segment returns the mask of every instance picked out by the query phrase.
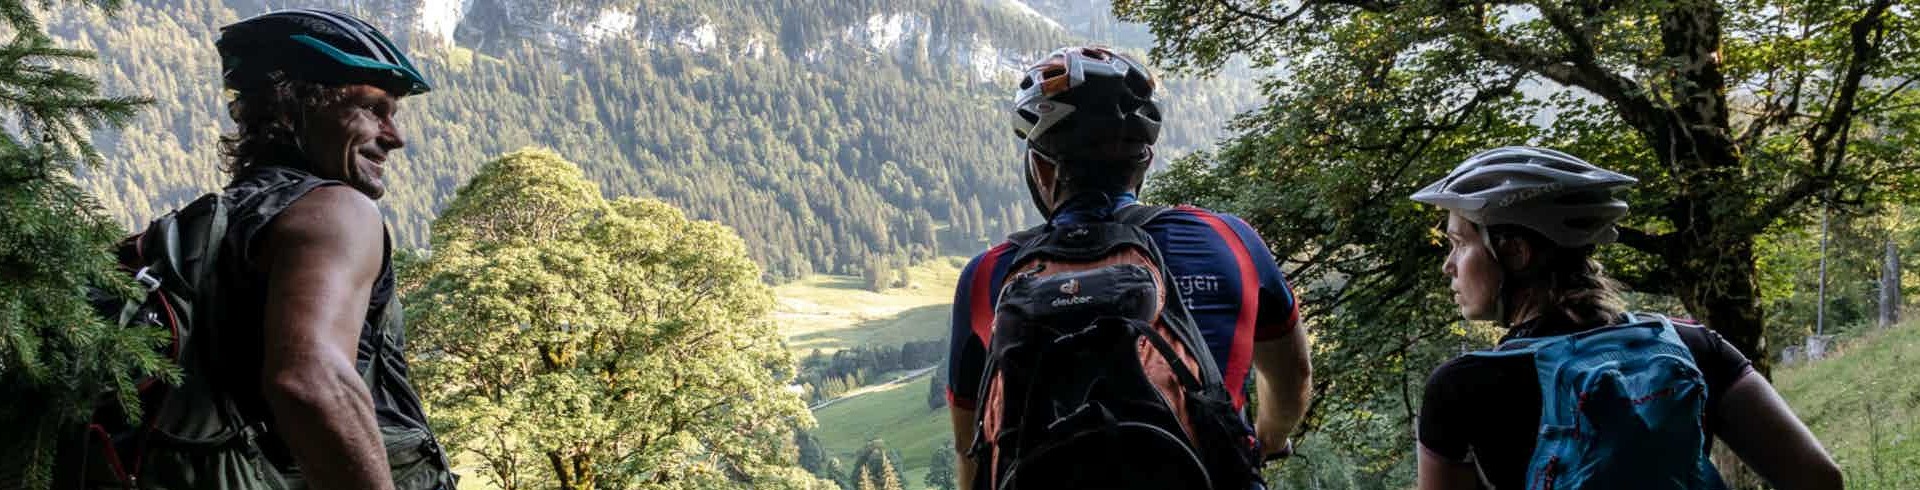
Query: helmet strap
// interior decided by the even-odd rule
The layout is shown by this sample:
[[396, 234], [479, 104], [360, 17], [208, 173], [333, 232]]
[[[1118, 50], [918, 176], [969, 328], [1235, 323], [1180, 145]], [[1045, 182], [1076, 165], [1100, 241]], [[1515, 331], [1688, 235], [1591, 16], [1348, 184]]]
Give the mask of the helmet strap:
[[1507, 293], [1506, 289], [1507, 283], [1506, 279], [1507, 273], [1499, 255], [1491, 239], [1491, 228], [1474, 222], [1475, 227], [1479, 232], [1486, 254], [1492, 259], [1498, 273], [1495, 301], [1496, 320], [1504, 330], [1512, 327], [1508, 314]]
[[1141, 191], [1144, 185], [1145, 176], [1144, 173], [1150, 172], [1151, 163], [1155, 157], [1153, 146], [1150, 144], [1145, 147], [1146, 154], [1145, 159], [1147, 161], [1148, 169], [1144, 170], [1139, 183], [1133, 187], [1133, 191], [1136, 195]]
[[[1050, 224], [1063, 204], [1062, 199], [1065, 189], [1064, 180], [1063, 163], [1059, 160], [1028, 148], [1023, 158], [1023, 171], [1031, 198], [1040, 213]], [[1042, 196], [1039, 182], [1036, 176], [1037, 171], [1035, 157], [1047, 159], [1054, 167], [1054, 178], [1051, 188], [1046, 196]]]
[[[1033, 149], [1029, 145], [1023, 157], [1023, 170], [1029, 192], [1037, 210], [1050, 222], [1064, 204], [1069, 178], [1065, 169], [1067, 164], [1065, 159], [1050, 156]], [[1054, 166], [1054, 181], [1051, 189], [1043, 200], [1039, 184], [1035, 176], [1036, 157], [1045, 159]], [[1143, 160], [1150, 163], [1154, 157], [1152, 145], [1148, 145]], [[1137, 195], [1145, 184], [1143, 179], [1131, 187], [1131, 192]], [[1111, 203], [1113, 200], [1112, 196], [1101, 196]]]
[[1044, 217], [1051, 218], [1051, 211], [1046, 201], [1040, 194], [1038, 183], [1034, 174], [1032, 150], [1028, 150], [1022, 155], [1023, 163], [1021, 172], [1028, 189], [1030, 197], [1037, 211]]

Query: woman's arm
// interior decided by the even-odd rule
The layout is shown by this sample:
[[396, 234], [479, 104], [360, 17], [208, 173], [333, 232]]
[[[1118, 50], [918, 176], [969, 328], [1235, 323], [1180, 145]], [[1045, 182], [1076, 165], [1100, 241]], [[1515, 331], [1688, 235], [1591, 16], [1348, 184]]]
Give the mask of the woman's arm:
[[1782, 490], [1840, 489], [1844, 487], [1841, 470], [1810, 431], [1795, 415], [1766, 379], [1756, 372], [1749, 371], [1729, 388], [1718, 403], [1719, 422], [1718, 435], [1746, 464], [1772, 485]]
[[1423, 444], [1419, 444], [1417, 486], [1418, 490], [1476, 490], [1478, 482], [1477, 471], [1472, 464], [1455, 463], [1437, 454]]

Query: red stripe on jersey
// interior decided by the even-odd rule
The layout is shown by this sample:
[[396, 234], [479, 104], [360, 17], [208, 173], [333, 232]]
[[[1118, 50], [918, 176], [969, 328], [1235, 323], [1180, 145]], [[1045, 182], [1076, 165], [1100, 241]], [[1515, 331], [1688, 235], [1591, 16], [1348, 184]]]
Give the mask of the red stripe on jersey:
[[970, 327], [983, 346], [988, 346], [992, 337], [994, 309], [992, 285], [998, 279], [995, 275], [998, 263], [1002, 255], [1012, 248], [1012, 244], [1008, 242], [995, 246], [983, 254], [974, 271], [973, 282], [969, 296], [970, 302]]
[[1236, 408], [1244, 407], [1245, 403], [1243, 386], [1250, 367], [1255, 324], [1259, 307], [1258, 300], [1259, 287], [1257, 273], [1246, 245], [1237, 233], [1219, 216], [1196, 207], [1181, 206], [1176, 209], [1189, 213], [1208, 224], [1225, 241], [1233, 252], [1240, 276], [1241, 297], [1233, 340], [1228, 357], [1228, 364], [1222, 371], [1224, 384], [1232, 397]]

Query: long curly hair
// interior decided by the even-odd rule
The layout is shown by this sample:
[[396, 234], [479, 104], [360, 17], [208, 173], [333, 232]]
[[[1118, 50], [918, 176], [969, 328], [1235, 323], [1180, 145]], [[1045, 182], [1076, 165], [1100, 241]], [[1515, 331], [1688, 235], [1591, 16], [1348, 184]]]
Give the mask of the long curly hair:
[[233, 133], [220, 136], [221, 152], [226, 158], [222, 169], [230, 174], [237, 174], [256, 165], [269, 164], [290, 164], [304, 160], [296, 139], [307, 116], [345, 100], [348, 94], [344, 88], [289, 78], [283, 70], [269, 74], [269, 82], [260, 87], [237, 91], [227, 105], [229, 114], [237, 126]]
[[1597, 325], [1609, 323], [1625, 311], [1626, 305], [1621, 292], [1624, 288], [1619, 282], [1606, 275], [1604, 268], [1594, 257], [1596, 247], [1591, 245], [1580, 247], [1561, 247], [1533, 230], [1511, 225], [1497, 225], [1488, 230], [1495, 246], [1505, 250], [1513, 240], [1523, 240], [1533, 253], [1533, 263], [1520, 270], [1509, 272], [1504, 286], [1514, 313], [1524, 308], [1543, 314], [1555, 312], [1582, 325]]

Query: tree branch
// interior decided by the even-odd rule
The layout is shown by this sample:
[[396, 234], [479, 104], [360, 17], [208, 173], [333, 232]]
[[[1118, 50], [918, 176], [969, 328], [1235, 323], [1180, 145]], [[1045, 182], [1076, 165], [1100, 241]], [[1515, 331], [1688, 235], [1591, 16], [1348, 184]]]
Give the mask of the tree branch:
[[[1894, 0], [1876, 0], [1862, 17], [1849, 26], [1851, 52], [1841, 84], [1824, 121], [1810, 128], [1809, 144], [1816, 170], [1813, 175], [1807, 177], [1760, 206], [1741, 223], [1735, 232], [1748, 235], [1760, 233], [1786, 212], [1806, 198], [1831, 187], [1844, 162], [1847, 141], [1843, 136], [1850, 131], [1854, 117], [1858, 114], [1855, 104], [1861, 84], [1870, 68], [1879, 59], [1880, 46], [1872, 36], [1883, 27], [1884, 15]], [[1840, 146], [1832, 147], [1835, 138], [1840, 138]]]
[[1494, 36], [1480, 27], [1478, 20], [1448, 13], [1449, 23], [1444, 27], [1463, 39], [1480, 55], [1513, 68], [1534, 73], [1560, 84], [1584, 89], [1606, 100], [1613, 105], [1625, 121], [1652, 139], [1665, 120], [1659, 107], [1634, 81], [1616, 73], [1610, 72], [1591, 61], [1593, 53], [1577, 54], [1567, 53], [1551, 54], [1538, 51]]
[[1816, 164], [1825, 166], [1823, 173], [1830, 173], [1841, 162], [1836, 159], [1830, 160], [1824, 157], [1833, 139], [1850, 129], [1852, 120], [1857, 113], [1854, 109], [1860, 86], [1871, 65], [1879, 60], [1880, 46], [1868, 38], [1882, 25], [1883, 15], [1894, 0], [1877, 0], [1860, 19], [1849, 25], [1850, 45], [1851, 51], [1842, 81], [1832, 101], [1833, 107], [1827, 112], [1825, 121], [1812, 128], [1815, 132], [1810, 139], [1814, 151]]
[[1302, 2], [1298, 9], [1282, 17], [1275, 17], [1246, 9], [1228, 0], [1215, 0], [1214, 3], [1234, 14], [1243, 18], [1255, 20], [1277, 27], [1288, 24], [1315, 6], [1315, 2], [1310, 0]]
[[1669, 268], [1663, 267], [1652, 268], [1643, 274], [1609, 273], [1611, 277], [1625, 285], [1631, 290], [1639, 293], [1668, 296], [1676, 295], [1678, 291], [1675, 287], [1676, 279]]
[[1920, 80], [1920, 78], [1909, 77], [1876, 99], [1860, 106], [1859, 112], [1863, 113], [1875, 111], [1880, 105], [1894, 98], [1895, 96], [1909, 88], [1916, 80]]
[[1593, 62], [1597, 53], [1593, 45], [1590, 35], [1578, 25], [1572, 14], [1559, 8], [1553, 3], [1536, 0], [1529, 4], [1541, 12], [1547, 23], [1565, 36], [1572, 49], [1568, 54], [1570, 58], [1578, 62]]
[[[1777, 94], [1765, 103], [1765, 110], [1755, 117], [1746, 130], [1736, 141], [1740, 148], [1752, 148], [1765, 133], [1769, 129], [1775, 125], [1785, 125], [1796, 116], [1797, 103], [1808, 73], [1800, 71], [1795, 78], [1790, 90]], [[1771, 80], [1768, 85], [1772, 86]]]
[[1655, 235], [1650, 234], [1636, 228], [1621, 226], [1616, 226], [1619, 235], [1618, 243], [1648, 254], [1660, 257], [1664, 257], [1668, 251], [1673, 239], [1671, 234]]
[[1833, 176], [1829, 174], [1806, 176], [1787, 189], [1778, 193], [1771, 199], [1759, 206], [1747, 219], [1747, 223], [1742, 226], [1741, 233], [1753, 234], [1761, 231], [1807, 198], [1828, 189], [1833, 184]]
[[[1524, 77], [1517, 71], [1502, 83], [1489, 88], [1479, 90], [1465, 103], [1442, 116], [1440, 122], [1410, 125], [1401, 129], [1390, 150], [1403, 154], [1399, 167], [1380, 182], [1386, 183], [1360, 203], [1359, 208], [1363, 209], [1373, 206], [1391, 190], [1398, 193], [1398, 188], [1393, 185], [1417, 162], [1422, 161], [1426, 151], [1442, 133], [1453, 131], [1465, 125], [1481, 105], [1498, 98], [1512, 95]], [[1426, 137], [1417, 141], [1412, 141], [1414, 134], [1424, 132]], [[1411, 142], [1414, 149], [1407, 150], [1406, 146]]]

